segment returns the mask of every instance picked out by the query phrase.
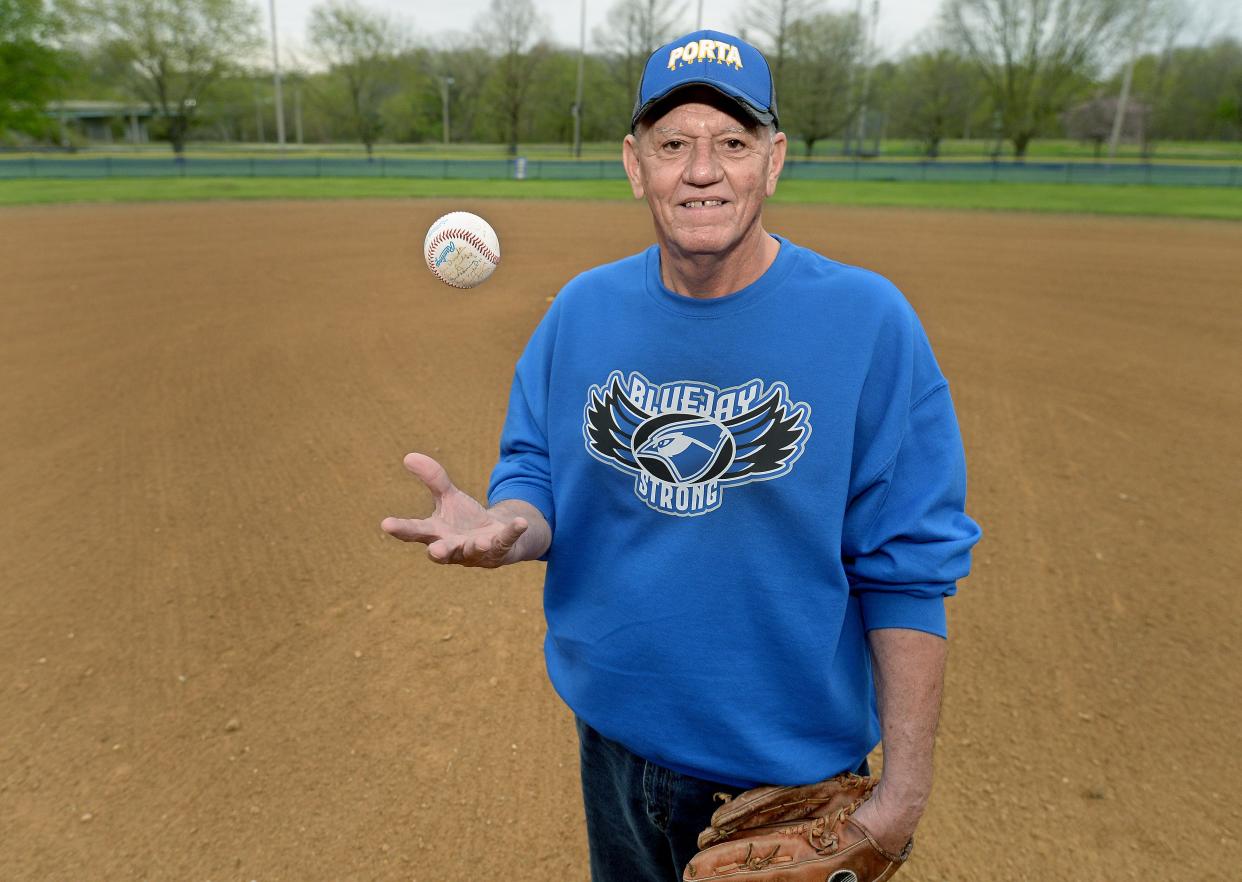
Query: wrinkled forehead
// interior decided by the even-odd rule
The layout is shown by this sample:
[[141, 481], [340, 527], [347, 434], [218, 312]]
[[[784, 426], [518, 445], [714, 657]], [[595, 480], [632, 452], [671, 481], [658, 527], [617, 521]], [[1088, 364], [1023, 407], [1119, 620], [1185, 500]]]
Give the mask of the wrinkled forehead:
[[709, 87], [693, 86], [676, 91], [650, 109], [640, 120], [636, 132], [641, 135], [649, 131], [661, 134], [680, 133], [689, 135], [688, 128], [700, 129], [706, 126], [715, 133], [730, 131], [755, 134], [761, 127], [738, 102]]

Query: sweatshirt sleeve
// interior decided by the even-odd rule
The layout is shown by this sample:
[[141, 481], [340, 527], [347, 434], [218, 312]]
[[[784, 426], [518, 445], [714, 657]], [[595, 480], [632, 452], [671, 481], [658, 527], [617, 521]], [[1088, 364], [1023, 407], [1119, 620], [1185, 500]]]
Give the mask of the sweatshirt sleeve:
[[860, 602], [865, 629], [906, 628], [947, 636], [943, 599], [955, 593], [957, 580], [969, 574], [971, 549], [980, 537], [979, 527], [965, 514], [966, 468], [960, 435], [947, 384], [941, 380], [909, 406], [900, 442], [888, 465], [852, 498], [844, 516], [843, 559], [852, 591]]
[[501, 433], [499, 458], [491, 474], [488, 491], [489, 505], [512, 499], [524, 500], [539, 510], [550, 527], [554, 529], [554, 507], [547, 427], [548, 391], [557, 312], [554, 303], [528, 344], [515, 369], [505, 422]]

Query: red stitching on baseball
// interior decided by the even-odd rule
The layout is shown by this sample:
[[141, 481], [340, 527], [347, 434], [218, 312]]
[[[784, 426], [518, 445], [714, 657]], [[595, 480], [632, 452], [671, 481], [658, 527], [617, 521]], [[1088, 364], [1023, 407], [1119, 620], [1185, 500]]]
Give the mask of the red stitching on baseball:
[[450, 238], [458, 238], [462, 239], [478, 249], [483, 256], [495, 265], [499, 263], [499, 258], [482, 239], [472, 232], [464, 229], [447, 229], [440, 232], [434, 237], [428, 247], [428, 252], [425, 256], [430, 266], [432, 262], [431, 255], [437, 246]]

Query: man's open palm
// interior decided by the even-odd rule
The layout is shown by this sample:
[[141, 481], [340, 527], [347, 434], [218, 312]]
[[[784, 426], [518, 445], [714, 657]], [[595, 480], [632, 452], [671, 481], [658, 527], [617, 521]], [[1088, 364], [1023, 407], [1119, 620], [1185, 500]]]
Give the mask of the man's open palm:
[[473, 498], [454, 486], [443, 466], [428, 456], [411, 452], [404, 459], [404, 466], [424, 483], [433, 496], [435, 509], [429, 517], [422, 519], [385, 518], [380, 525], [384, 531], [401, 540], [426, 544], [429, 558], [438, 563], [485, 567], [497, 567], [510, 562], [511, 551], [530, 524], [527, 518], [485, 508]]

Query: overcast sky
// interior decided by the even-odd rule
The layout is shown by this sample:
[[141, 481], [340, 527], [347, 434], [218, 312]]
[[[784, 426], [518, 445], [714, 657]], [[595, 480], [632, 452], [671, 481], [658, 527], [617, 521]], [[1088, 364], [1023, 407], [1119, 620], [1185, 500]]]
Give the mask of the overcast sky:
[[[467, 33], [487, 11], [489, 0], [358, 0], [366, 6], [384, 10], [406, 21], [420, 43], [434, 43], [434, 36], [450, 32]], [[882, 47], [897, 47], [911, 38], [932, 19], [938, 4], [927, 0], [880, 0], [880, 21], [876, 39]], [[581, 0], [535, 0], [536, 7], [542, 15], [550, 37], [564, 46], [578, 46]], [[304, 45], [308, 11], [318, 0], [275, 0], [280, 42], [293, 48]], [[703, 0], [703, 26], [736, 33], [739, 11], [748, 0]], [[616, 0], [587, 0], [586, 24], [588, 50], [593, 46], [593, 31], [604, 22], [607, 10]], [[695, 29], [698, 0], [683, 0], [682, 32]], [[854, 10], [856, 0], [829, 0], [827, 8], [839, 11]], [[267, 0], [257, 0], [267, 15]], [[866, 8], [873, 0], [864, 0]]]
[[[406, 22], [419, 43], [434, 45], [436, 36], [452, 32], [467, 34], [487, 10], [490, 0], [358, 0], [365, 6], [383, 10]], [[938, 0], [879, 0], [879, 19], [877, 42], [882, 56], [895, 57], [933, 20], [939, 4]], [[578, 45], [581, 0], [534, 0], [543, 17], [549, 36], [563, 46]], [[1242, 17], [1237, 0], [1182, 0], [1196, 12], [1197, 29], [1242, 36]], [[308, 11], [318, 0], [275, 0], [280, 43], [294, 52], [304, 51]], [[749, 0], [703, 0], [703, 26], [736, 33], [740, 10]], [[604, 22], [607, 10], [616, 0], [587, 0], [586, 24], [588, 49], [592, 48], [594, 30]], [[698, 0], [683, 0], [683, 33], [695, 28]], [[857, 0], [828, 0], [826, 8], [836, 11], [855, 10]], [[265, 26], [269, 27], [268, 0], [253, 0], [263, 8]], [[1204, 34], [1192, 34], [1190, 42], [1198, 42]], [[864, 11], [869, 9], [873, 0], [863, 0]], [[282, 47], [282, 61], [289, 63], [293, 58], [286, 58]]]

